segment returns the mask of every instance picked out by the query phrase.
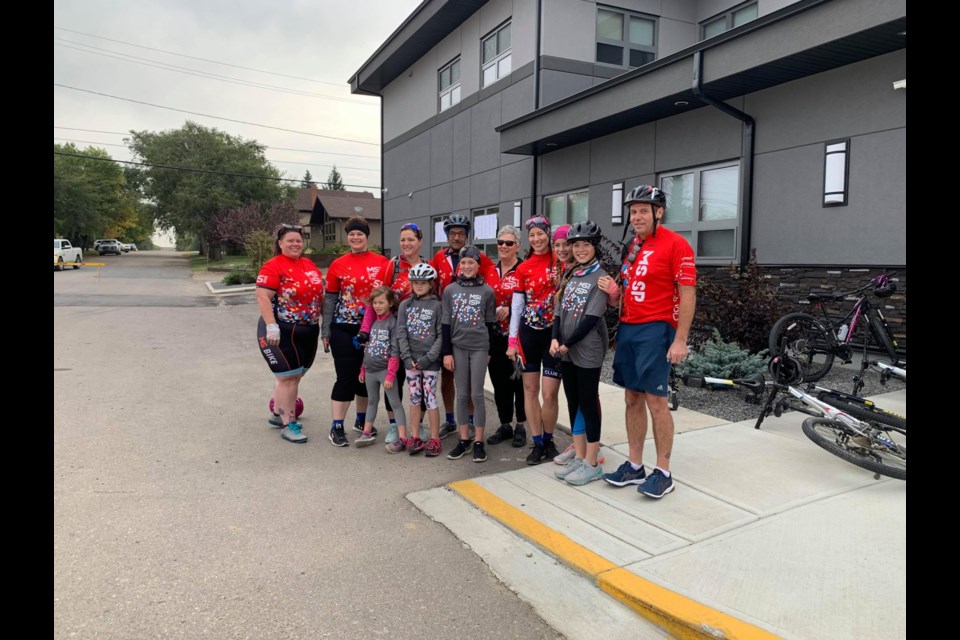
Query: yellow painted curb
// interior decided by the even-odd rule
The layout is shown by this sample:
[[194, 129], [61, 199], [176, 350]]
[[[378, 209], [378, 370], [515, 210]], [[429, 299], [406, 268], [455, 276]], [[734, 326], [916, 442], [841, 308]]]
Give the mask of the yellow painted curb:
[[621, 601], [639, 614], [665, 629], [679, 639], [767, 639], [778, 638], [773, 634], [650, 582], [596, 554], [509, 504], [472, 480], [452, 482], [449, 487], [502, 524], [554, 555], [564, 562], [591, 577], [602, 590]]

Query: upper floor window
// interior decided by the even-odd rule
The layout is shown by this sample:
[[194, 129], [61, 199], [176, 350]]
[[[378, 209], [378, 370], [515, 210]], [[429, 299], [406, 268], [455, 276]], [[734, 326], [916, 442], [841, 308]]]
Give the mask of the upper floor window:
[[596, 62], [628, 67], [638, 67], [656, 59], [656, 19], [617, 9], [597, 7], [596, 40]]
[[507, 22], [482, 40], [482, 86], [486, 87], [509, 74], [512, 70], [511, 39], [511, 23]]
[[440, 70], [438, 75], [440, 111], [443, 111], [459, 103], [461, 96], [460, 71], [460, 60], [459, 57]]
[[707, 166], [661, 175], [660, 180], [661, 189], [667, 194], [664, 224], [687, 239], [693, 248], [698, 261], [729, 261], [737, 258], [737, 238], [739, 231], [739, 163], [733, 162]]
[[588, 190], [579, 190], [581, 191], [569, 192], [545, 197], [545, 210], [552, 228], [556, 228], [560, 226], [586, 220], [588, 216], [589, 206]]
[[499, 206], [493, 206], [484, 208], [473, 210], [473, 244], [489, 257], [496, 263], [499, 259], [496, 242], [499, 225]]
[[733, 28], [737, 27], [758, 17], [758, 5], [756, 1], [748, 4], [741, 5], [709, 20], [701, 24], [701, 39], [706, 39], [717, 35]]

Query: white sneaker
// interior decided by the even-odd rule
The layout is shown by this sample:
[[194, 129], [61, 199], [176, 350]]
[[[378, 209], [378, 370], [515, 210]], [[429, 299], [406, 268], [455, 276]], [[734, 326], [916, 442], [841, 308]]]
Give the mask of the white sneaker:
[[555, 470], [554, 474], [557, 479], [564, 480], [576, 471], [580, 466], [584, 464], [584, 460], [579, 458], [574, 458], [569, 464], [562, 466]]
[[558, 465], [564, 466], [567, 465], [576, 458], [575, 448], [573, 444], [571, 444], [559, 455], [554, 457], [553, 462]]

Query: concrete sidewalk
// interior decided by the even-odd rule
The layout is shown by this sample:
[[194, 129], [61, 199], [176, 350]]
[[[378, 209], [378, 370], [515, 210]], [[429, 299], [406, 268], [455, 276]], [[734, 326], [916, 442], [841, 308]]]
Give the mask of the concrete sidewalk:
[[[574, 579], [590, 583], [640, 615], [631, 625], [616, 615], [598, 615], [584, 631], [565, 622], [584, 613], [586, 596], [557, 612], [524, 595], [530, 578], [524, 574], [524, 585], [508, 585], [535, 605], [547, 621], [569, 637], [597, 637], [641, 627], [678, 637], [741, 638], [754, 637], [899, 639], [906, 635], [905, 482], [875, 476], [820, 449], [801, 432], [802, 413], [766, 418], [761, 430], [753, 429], [754, 419], [732, 423], [681, 408], [674, 415], [677, 433], [672, 462], [676, 490], [664, 499], [654, 500], [638, 494], [635, 487], [616, 488], [602, 481], [575, 488], [552, 477], [556, 466], [549, 463], [465, 481], [407, 496], [427, 514], [446, 525], [468, 545], [479, 542], [463, 524], [463, 504], [482, 514], [573, 570]], [[613, 471], [627, 456], [622, 390], [603, 384], [600, 394], [604, 407], [604, 469]], [[873, 397], [879, 406], [905, 415], [906, 390]], [[569, 588], [553, 576], [544, 603]], [[655, 460], [652, 438], [646, 446], [644, 463], [649, 473]], [[444, 501], [459, 501], [457, 509], [444, 508]]]

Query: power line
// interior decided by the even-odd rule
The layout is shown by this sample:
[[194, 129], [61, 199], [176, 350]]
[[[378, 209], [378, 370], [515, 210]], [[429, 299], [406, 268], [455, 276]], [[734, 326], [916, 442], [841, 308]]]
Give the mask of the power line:
[[[267, 145], [263, 145], [268, 149], [291, 151], [305, 153], [310, 153], [332, 155], [338, 155], [347, 157], [370, 158], [380, 159], [379, 155], [350, 154], [346, 153], [288, 148], [275, 147]], [[130, 135], [129, 131], [123, 132], [94, 130], [68, 127], [54, 126], [53, 129], [60, 129], [78, 131], [91, 132], [121, 135]]]
[[[375, 171], [379, 172], [379, 168], [370, 168], [346, 166], [322, 164], [323, 163], [308, 163], [295, 161], [283, 160], [268, 158], [270, 162], [285, 164], [295, 164], [308, 166], [325, 167], [329, 168], [336, 167], [343, 169], [370, 171]], [[124, 148], [129, 148], [125, 145], [73, 139], [58, 138], [56, 137], [52, 139], [66, 142], [79, 143], [98, 146], [110, 146]]]
[[[99, 161], [104, 161], [148, 167], [166, 169], [189, 172], [258, 179], [262, 179], [283, 182], [291, 182], [302, 183], [302, 179], [295, 179], [277, 178], [266, 176], [259, 176], [247, 174], [241, 174], [201, 169], [154, 164], [150, 164], [141, 162], [117, 160], [116, 159], [91, 156], [54, 151], [54, 155], [87, 159]], [[360, 185], [344, 184], [343, 186], [365, 189], [372, 189], [381, 190], [379, 186]]]
[[[376, 106], [376, 103], [367, 101], [313, 93], [291, 88], [265, 84], [188, 68], [114, 51], [58, 38], [54, 38], [55, 45], [109, 58], [141, 65], [223, 82], [297, 95], [314, 98], [360, 104], [366, 106]], [[108, 53], [98, 53], [103, 51]]]
[[368, 142], [359, 140], [342, 138], [313, 133], [294, 130], [227, 118], [223, 117], [180, 109], [155, 104], [116, 96], [56, 83], [53, 84], [55, 86], [92, 94], [149, 106], [185, 113], [237, 123], [311, 136], [374, 146], [379, 146], [379, 143]]
[[344, 83], [335, 83], [270, 71], [261, 70], [199, 57], [183, 54], [161, 49], [149, 47], [95, 35], [70, 29], [54, 26], [54, 29], [60, 30], [118, 43], [130, 46], [159, 52], [202, 61], [266, 74], [279, 76], [302, 80], [344, 88]]

